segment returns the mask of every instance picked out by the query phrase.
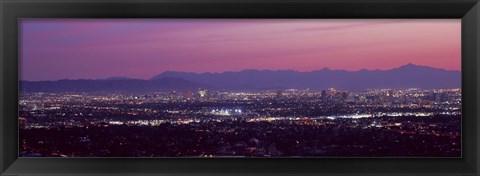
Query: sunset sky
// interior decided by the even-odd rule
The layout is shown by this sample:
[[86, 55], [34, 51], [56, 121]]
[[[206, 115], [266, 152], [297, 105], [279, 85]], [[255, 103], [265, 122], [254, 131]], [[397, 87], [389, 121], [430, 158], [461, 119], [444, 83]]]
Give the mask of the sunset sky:
[[166, 19], [137, 19], [107, 20], [91, 19], [87, 20], [71, 19], [25, 19], [20, 22], [20, 72], [21, 80], [95, 79], [101, 79], [116, 76], [123, 76], [144, 79], [148, 79], [165, 71], [210, 72], [238, 71], [246, 69], [257, 69], [310, 71], [324, 68], [348, 70], [373, 69], [392, 69], [409, 63], [451, 70], [460, 70], [461, 58], [461, 28], [459, 19], [376, 19], [344, 20], [322, 19]]

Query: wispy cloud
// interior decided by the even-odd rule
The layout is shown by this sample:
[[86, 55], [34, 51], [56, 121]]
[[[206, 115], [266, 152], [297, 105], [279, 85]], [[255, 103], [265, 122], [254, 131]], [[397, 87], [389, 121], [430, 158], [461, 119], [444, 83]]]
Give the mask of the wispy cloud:
[[340, 30], [356, 28], [362, 27], [379, 25], [390, 24], [400, 23], [403, 22], [408, 21], [410, 20], [398, 19], [400, 20], [396, 20], [380, 21], [376, 20], [364, 22], [358, 22], [360, 23], [342, 25], [342, 24], [338, 25], [324, 26], [320, 27], [298, 28], [292, 30], [294, 31], [323, 31], [336, 30]]

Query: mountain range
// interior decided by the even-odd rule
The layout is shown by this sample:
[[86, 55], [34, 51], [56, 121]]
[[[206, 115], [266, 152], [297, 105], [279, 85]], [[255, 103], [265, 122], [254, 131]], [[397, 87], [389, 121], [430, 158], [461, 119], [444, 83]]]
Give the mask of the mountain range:
[[461, 72], [411, 64], [407, 64], [390, 70], [365, 70], [353, 71], [324, 69], [306, 72], [302, 72], [291, 70], [261, 70], [249, 69], [236, 72], [208, 73], [201, 73], [166, 71], [148, 80], [133, 79], [124, 77], [114, 77], [102, 80], [69, 80], [47, 81], [21, 81], [20, 86], [22, 91], [107, 91], [111, 90], [126, 91], [148, 91], [171, 90], [195, 90], [199, 88], [213, 89], [244, 90], [285, 89], [291, 88], [302, 89], [325, 89], [333, 87], [339, 89], [362, 89], [385, 88], [459, 88], [461, 85]]

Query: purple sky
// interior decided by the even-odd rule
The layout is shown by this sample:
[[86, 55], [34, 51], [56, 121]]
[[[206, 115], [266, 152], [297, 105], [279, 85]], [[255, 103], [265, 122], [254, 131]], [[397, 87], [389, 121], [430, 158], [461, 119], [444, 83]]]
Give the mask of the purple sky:
[[236, 19], [124, 19], [120, 20], [78, 19], [26, 19], [21, 21], [20, 64], [20, 75], [22, 80], [94, 79], [100, 79], [115, 76], [125, 76], [134, 78], [147, 79], [166, 71], [211, 72], [238, 71], [246, 69], [257, 69], [310, 71], [324, 68], [349, 70], [370, 69], [390, 69], [409, 63], [453, 70], [460, 70], [461, 58], [461, 28], [459, 19], [380, 19], [343, 20], [323, 19]]

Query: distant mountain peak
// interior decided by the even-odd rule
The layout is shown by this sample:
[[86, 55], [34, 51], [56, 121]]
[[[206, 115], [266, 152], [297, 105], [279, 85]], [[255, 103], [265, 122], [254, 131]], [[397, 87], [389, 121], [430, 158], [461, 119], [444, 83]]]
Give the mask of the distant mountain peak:
[[268, 70], [264, 70], [252, 69], [246, 69], [239, 71], [242, 72], [255, 72], [266, 71]]
[[391, 70], [398, 70], [398, 69], [402, 70], [419, 69], [438, 69], [436, 68], [427, 66], [417, 65], [412, 63], [408, 63], [408, 64], [403, 65], [399, 67], [398, 67]]
[[178, 73], [186, 73], [188, 72], [174, 71], [165, 71], [159, 74], [162, 75], [175, 74]]
[[332, 70], [328, 67], [325, 67], [320, 70], [321, 71], [330, 71]]
[[408, 64], [403, 65], [397, 68], [408, 68], [419, 67], [421, 66], [412, 63], [408, 63]]
[[109, 77], [104, 80], [129, 80], [133, 79], [133, 78], [121, 76], [116, 76], [112, 77]]

